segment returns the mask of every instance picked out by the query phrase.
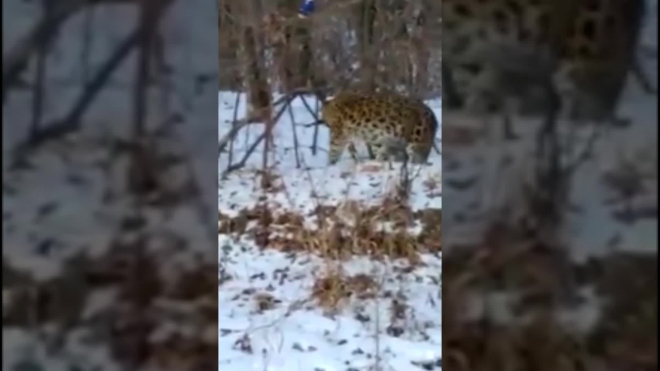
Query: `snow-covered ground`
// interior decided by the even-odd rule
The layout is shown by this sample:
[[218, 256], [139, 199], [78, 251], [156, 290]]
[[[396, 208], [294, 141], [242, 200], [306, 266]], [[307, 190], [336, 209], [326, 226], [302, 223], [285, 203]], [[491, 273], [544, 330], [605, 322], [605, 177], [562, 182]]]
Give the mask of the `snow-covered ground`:
[[[441, 368], [441, 303], [440, 288], [441, 254], [421, 254], [421, 265], [412, 265], [404, 260], [386, 259], [382, 261], [360, 257], [337, 261], [303, 251], [292, 253], [258, 247], [252, 239], [220, 234], [219, 238], [221, 271], [229, 280], [219, 286], [219, 370], [323, 370], [327, 371], [372, 369], [379, 366], [381, 370], [411, 371]], [[225, 174], [229, 155], [223, 152], [219, 162], [219, 212], [229, 218], [258, 205], [267, 205], [274, 214], [295, 213], [307, 218], [302, 228], [314, 229], [317, 221], [313, 215], [318, 206], [339, 206], [360, 204], [364, 207], [381, 205], [399, 184], [400, 164], [390, 165], [363, 159], [358, 165], [345, 152], [339, 164], [327, 166], [328, 128], [323, 126], [318, 127], [318, 153], [312, 154], [314, 127], [304, 126], [315, 121], [301, 99], [292, 101], [292, 115], [285, 113], [274, 129], [274, 148], [269, 159], [270, 173], [277, 176], [273, 189], [266, 192], [260, 189], [259, 177], [263, 152], [260, 146], [252, 155], [244, 168]], [[372, 293], [364, 299], [355, 294], [335, 312], [328, 313], [314, 297], [315, 284], [333, 273], [350, 281], [352, 277], [369, 277], [376, 283]], [[433, 151], [428, 165], [410, 167], [409, 172], [413, 179], [409, 201], [412, 211], [441, 208], [441, 156]], [[234, 143], [232, 163], [236, 163], [265, 128], [261, 123], [242, 129]], [[230, 130], [237, 93], [224, 92], [219, 94], [220, 138]], [[258, 309], [259, 298], [265, 295], [276, 304], [265, 310]], [[430, 101], [429, 105], [440, 119], [440, 101]], [[242, 95], [237, 117], [244, 117], [245, 102]], [[310, 107], [316, 107], [314, 97], [305, 97]], [[295, 138], [299, 143], [297, 164], [294, 146]], [[440, 129], [436, 141], [440, 149]], [[412, 234], [420, 229], [410, 228]], [[397, 308], [405, 308], [397, 315]]]
[[[219, 241], [224, 252], [221, 263], [231, 279], [219, 287], [219, 370], [363, 370], [380, 364], [382, 370], [415, 371], [425, 369], [440, 369], [441, 355], [441, 340], [440, 259], [429, 255], [423, 256], [424, 266], [409, 272], [392, 264], [382, 264], [364, 258], [338, 263], [332, 263], [310, 255], [293, 255], [271, 250], [262, 251], [248, 242], [237, 244], [226, 236], [221, 236]], [[332, 273], [334, 269], [342, 269], [341, 274], [350, 277], [362, 275], [373, 278], [377, 283], [367, 298], [359, 298], [359, 293], [353, 295], [338, 313], [327, 313], [311, 296], [315, 280]], [[268, 300], [267, 308], [259, 309], [260, 300]], [[398, 300], [402, 307], [392, 307], [393, 300]], [[396, 308], [403, 308], [399, 315]]]
[[[129, 219], [141, 222], [140, 216], [130, 216], [134, 203], [125, 193], [126, 157], [113, 154], [113, 139], [129, 137], [133, 114], [133, 93], [137, 53], [131, 53], [116, 71], [84, 116], [80, 133], [45, 145], [29, 156], [23, 167], [10, 168], [11, 152], [18, 143], [26, 139], [32, 118], [33, 94], [31, 88], [12, 89], [3, 105], [3, 278], [3, 305], [3, 370], [62, 370], [123, 369], [116, 361], [109, 338], [95, 338], [93, 327], [105, 326], [118, 319], [132, 317], [124, 312], [127, 303], [121, 299], [121, 284], [111, 290], [85, 287], [85, 278], [75, 278], [79, 271], [122, 257], [132, 259], [120, 245], [135, 243], [134, 236], [124, 235], [122, 224]], [[214, 207], [217, 191], [216, 161], [217, 51], [217, 3], [177, 0], [164, 16], [162, 31], [165, 59], [170, 68], [166, 88], [151, 90], [149, 128], [159, 127], [173, 115], [181, 116], [184, 121], [172, 128], [177, 151], [188, 154], [213, 213], [208, 219], [216, 219]], [[48, 123], [67, 114], [81, 94], [85, 76], [93, 76], [135, 26], [138, 14], [136, 4], [101, 3], [90, 12], [84, 10], [70, 18], [60, 30], [47, 59], [42, 123]], [[150, 239], [148, 256], [190, 267], [204, 261], [216, 280], [215, 223], [201, 225], [198, 207], [184, 203], [165, 210], [159, 207], [143, 209], [143, 232], [162, 239]], [[3, 58], [13, 49], [42, 16], [42, 2], [7, 0], [3, 2]], [[37, 291], [53, 296], [56, 302], [43, 313], [32, 314], [38, 304], [25, 300], [25, 294]], [[74, 311], [78, 303], [81, 310], [80, 318], [73, 319], [73, 328], [58, 329], [60, 312], [68, 306]], [[157, 279], [166, 285], [173, 283], [181, 267], [167, 267], [168, 272]], [[28, 85], [34, 81], [35, 63], [33, 57], [22, 77]], [[68, 260], [85, 253], [89, 258], [88, 263], [68, 264]], [[89, 59], [85, 62], [85, 31], [89, 20]], [[51, 345], [62, 329], [62, 346], [59, 350]], [[160, 309], [148, 308], [151, 319], [158, 318]], [[182, 251], [171, 246], [182, 241], [188, 246]], [[57, 291], [71, 286], [75, 292], [67, 294]], [[216, 291], [208, 289], [208, 299], [213, 300]], [[172, 326], [172, 321], [158, 320], [160, 325]], [[176, 184], [180, 177], [172, 176], [170, 184]], [[217, 341], [214, 335], [210, 342], [214, 348]]]

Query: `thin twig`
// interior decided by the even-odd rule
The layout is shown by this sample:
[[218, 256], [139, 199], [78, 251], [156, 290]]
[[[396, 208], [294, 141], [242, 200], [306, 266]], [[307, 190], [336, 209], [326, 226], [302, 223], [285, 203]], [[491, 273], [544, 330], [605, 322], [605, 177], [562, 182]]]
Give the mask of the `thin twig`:
[[90, 68], [90, 54], [92, 42], [93, 38], [92, 39], [93, 34], [94, 8], [90, 7], [91, 8], [86, 9], [84, 21], [84, 26], [83, 41], [82, 39], [83, 46], [81, 50], [81, 56], [82, 66], [81, 71], [83, 84], [87, 84], [89, 82]]
[[[318, 141], [318, 126], [316, 126], [314, 130], [313, 136], [312, 151], [312, 155], [316, 155], [317, 151]], [[316, 118], [318, 117], [319, 109], [319, 103], [320, 99], [317, 98], [315, 101], [315, 112], [314, 117]]]
[[325, 121], [316, 121], [311, 123], [305, 124], [297, 124], [298, 126], [302, 126], [308, 128], [313, 127], [317, 127], [321, 125], [325, 125], [326, 124]]
[[[307, 101], [302, 94], [300, 97], [305, 107], [315, 120], [315, 124], [320, 122], [317, 112], [318, 112], [318, 106], [319, 100], [317, 99], [315, 100], [316, 104], [316, 111], [312, 110], [310, 106]], [[312, 143], [311, 147], [312, 155], [316, 155], [317, 151], [318, 135], [318, 125], [314, 125], [314, 130]]]
[[[299, 96], [305, 107], [315, 120], [319, 121], [317, 113], [311, 108], [306, 99], [302, 93], [297, 93]], [[316, 101], [316, 102], [318, 106], [318, 98]]]
[[564, 194], [562, 189], [565, 184], [566, 179], [561, 170], [561, 158], [560, 147], [558, 142], [557, 123], [560, 106], [560, 99], [552, 83], [548, 81], [544, 81], [545, 88], [548, 98], [548, 110], [544, 122], [537, 135], [537, 149], [536, 180], [536, 187], [541, 193], [541, 198], [537, 200], [540, 204], [539, 210], [543, 210], [536, 214], [538, 226], [542, 232], [544, 228], [549, 227], [547, 231], [551, 231], [555, 227], [559, 217], [558, 205], [562, 200]]
[[241, 168], [244, 167], [247, 161], [258, 145], [264, 140], [266, 135], [264, 131], [255, 141], [250, 147], [245, 154], [241, 160], [237, 163], [233, 165], [228, 167], [225, 171], [224, 175], [226, 175], [231, 172]]
[[294, 151], [296, 163], [296, 168], [300, 168], [299, 149], [299, 144], [298, 140], [296, 127], [295, 120], [291, 106], [291, 104], [288, 104], [288, 111], [291, 123], [291, 128], [293, 133], [294, 147]]
[[246, 120], [237, 120], [235, 125], [233, 125], [231, 129], [219, 142], [219, 154], [223, 152], [226, 146], [234, 140], [238, 132], [244, 127], [251, 124], [257, 124]]
[[145, 121], [148, 115], [147, 97], [148, 93], [148, 83], [150, 76], [150, 65], [151, 49], [155, 32], [155, 27], [157, 18], [156, 15], [159, 4], [151, 0], [142, 0], [141, 4], [140, 15], [141, 28], [139, 34], [139, 55], [135, 72], [134, 89], [134, 115], [133, 128], [136, 141], [146, 133], [146, 125]]
[[595, 144], [597, 139], [601, 135], [597, 127], [588, 140], [583, 151], [576, 157], [575, 161], [571, 164], [567, 165], [563, 171], [566, 176], [570, 176], [575, 173], [578, 167], [588, 160], [593, 153], [593, 148]]
[[[237, 132], [236, 125], [237, 127], [237, 118], [240, 101], [240, 97], [241, 93], [237, 91], [234, 107], [232, 121], [232, 131]], [[229, 140], [230, 140], [229, 144], [228, 163], [227, 167], [231, 165], [233, 158], [233, 148], [234, 136], [232, 135]], [[218, 156], [220, 156], [221, 150], [220, 148]]]
[[[29, 136], [32, 137], [38, 132], [43, 115], [43, 107], [45, 84], [46, 64], [48, 44], [46, 38], [44, 37], [39, 45], [38, 49], [35, 82], [33, 89], [32, 122]], [[44, 17], [46, 22], [50, 19], [52, 7], [49, 1], [43, 0], [42, 5], [45, 15]]]
[[[242, 128], [251, 124], [258, 124], [258, 122], [254, 122], [246, 120], [237, 120], [237, 125], [230, 130], [219, 142], [219, 153], [222, 153], [227, 145], [238, 133]], [[274, 121], [277, 122], [283, 113], [286, 107], [286, 105], [282, 106], [276, 115]], [[291, 96], [285, 96], [284, 102], [291, 98]]]
[[[263, 141], [266, 136], [266, 131], [263, 132], [253, 143], [249, 148], [241, 160], [237, 163], [228, 167], [223, 174], [225, 176], [231, 172], [244, 167], [247, 161], [258, 145]], [[292, 99], [292, 96], [288, 96], [286, 100], [284, 105], [282, 106], [273, 120], [273, 126], [277, 123], [287, 107], [290, 103]], [[225, 145], [228, 140], [240, 130], [240, 128], [248, 124], [247, 121], [244, 125], [238, 126], [235, 132], [231, 132], [222, 139], [225, 140]]]

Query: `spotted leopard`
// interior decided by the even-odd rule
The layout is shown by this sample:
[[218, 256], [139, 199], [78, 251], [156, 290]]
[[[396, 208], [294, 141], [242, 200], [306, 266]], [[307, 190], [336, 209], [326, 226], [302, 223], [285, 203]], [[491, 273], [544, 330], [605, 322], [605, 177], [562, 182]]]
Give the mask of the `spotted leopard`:
[[407, 157], [414, 163], [422, 163], [426, 162], [433, 147], [438, 124], [433, 112], [423, 101], [392, 93], [369, 93], [343, 92], [325, 102], [322, 109], [322, 117], [330, 131], [329, 164], [335, 164], [339, 159], [344, 149], [347, 145], [352, 158], [357, 160], [357, 152], [353, 140], [361, 140], [365, 142], [371, 159], [388, 160], [394, 154], [399, 153], [395, 158], [400, 159]]
[[557, 98], [561, 116], [571, 120], [582, 121], [588, 120], [597, 121], [612, 119], [628, 73], [633, 67], [645, 5], [644, 0], [442, 0], [443, 28], [443, 99], [449, 109], [463, 109], [476, 113], [513, 112], [517, 114], [537, 114], [542, 111], [547, 113], [549, 97], [553, 96]]

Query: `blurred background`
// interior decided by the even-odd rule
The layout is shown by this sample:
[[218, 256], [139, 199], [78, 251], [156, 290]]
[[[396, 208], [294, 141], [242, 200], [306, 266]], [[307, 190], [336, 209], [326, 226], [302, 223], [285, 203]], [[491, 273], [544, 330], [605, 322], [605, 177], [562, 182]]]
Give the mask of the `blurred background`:
[[88, 1], [71, 0], [37, 1], [9, 0], [3, 4], [3, 370], [37, 370], [214, 369], [217, 364], [217, 196], [217, 3], [210, 1]]

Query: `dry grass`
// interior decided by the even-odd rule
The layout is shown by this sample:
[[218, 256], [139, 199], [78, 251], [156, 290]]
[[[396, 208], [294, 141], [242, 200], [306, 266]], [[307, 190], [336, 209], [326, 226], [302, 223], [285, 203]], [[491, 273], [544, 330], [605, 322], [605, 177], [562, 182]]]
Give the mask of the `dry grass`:
[[[440, 209], [430, 209], [414, 212], [401, 203], [386, 199], [380, 206], [365, 206], [355, 201], [348, 201], [336, 206], [318, 206], [312, 215], [305, 216], [287, 210], [274, 215], [274, 211], [262, 204], [250, 209], [241, 210], [238, 216], [230, 217], [220, 214], [219, 232], [236, 236], [249, 236], [262, 248], [273, 248], [288, 252], [296, 251], [312, 253], [329, 259], [344, 259], [356, 256], [368, 256], [379, 259], [384, 257], [409, 259], [412, 263], [417, 261], [419, 252], [440, 252], [441, 214]], [[422, 232], [417, 236], [408, 229], [418, 223], [422, 226]], [[304, 224], [306, 217], [316, 220], [315, 229]]]
[[255, 294], [253, 298], [255, 303], [256, 311], [260, 313], [273, 309], [282, 302], [275, 297], [268, 293], [262, 292], [264, 293], [259, 293]]
[[[408, 204], [408, 198], [410, 183], [417, 180], [417, 175], [410, 176], [407, 171], [402, 171], [399, 178], [392, 185], [379, 205], [369, 205], [353, 200], [346, 200], [337, 205], [324, 205], [317, 196], [312, 199], [316, 206], [312, 213], [306, 215], [267, 204], [265, 195], [255, 207], [240, 210], [237, 216], [232, 217], [219, 213], [218, 233], [251, 238], [260, 248], [272, 248], [287, 252], [305, 252], [329, 259], [345, 259], [357, 256], [368, 256], [375, 259], [389, 258], [406, 259], [413, 263], [419, 260], [418, 254], [422, 252], [435, 253], [441, 251], [441, 210], [431, 208], [413, 212]], [[260, 176], [268, 178], [270, 187], [264, 193], [288, 192], [279, 176], [261, 171]], [[414, 233], [411, 228], [421, 226], [421, 233]]]
[[377, 282], [374, 278], [366, 274], [348, 275], [338, 269], [332, 269], [317, 278], [312, 289], [312, 299], [322, 308], [333, 313], [341, 309], [342, 305], [352, 298], [362, 300], [374, 298], [379, 290]]
[[[420, 253], [438, 253], [441, 249], [441, 209], [431, 209], [412, 211], [407, 204], [407, 197], [401, 197], [402, 192], [397, 183], [378, 205], [366, 205], [359, 201], [347, 200], [337, 205], [324, 205], [316, 198], [317, 207], [308, 215], [268, 205], [264, 202], [252, 208], [241, 210], [235, 217], [220, 214], [219, 227], [220, 233], [231, 235], [235, 238], [248, 238], [262, 249], [273, 249], [289, 253], [311, 254], [323, 259], [325, 270], [315, 279], [308, 302], [330, 314], [338, 313], [350, 303], [355, 304], [370, 300], [382, 299], [391, 306], [390, 323], [386, 330], [390, 336], [399, 336], [405, 332], [407, 308], [406, 298], [382, 291], [379, 283], [383, 278], [368, 274], [349, 274], [342, 269], [342, 264], [346, 260], [362, 256], [376, 261], [400, 259], [408, 263], [402, 271], [408, 272], [420, 264]], [[272, 308], [273, 300], [269, 297], [254, 297], [257, 312]], [[278, 191], [282, 191], [277, 182], [271, 183]], [[421, 227], [417, 233], [411, 229], [416, 226]]]
[[[497, 226], [492, 228], [481, 245], [449, 250], [443, 254], [443, 340], [444, 366], [453, 370], [503, 370], [507, 371], [540, 370], [657, 370], [657, 256], [653, 254], [616, 254], [592, 260], [586, 264], [575, 264], [558, 246], [541, 246], [519, 229]], [[577, 290], [585, 287], [596, 287], [598, 295], [605, 303], [595, 325], [583, 332], [560, 320], [559, 311], [575, 307]], [[475, 308], [473, 295], [484, 298], [497, 293], [517, 293], [506, 308], [513, 320], [500, 320], [494, 307]]]

